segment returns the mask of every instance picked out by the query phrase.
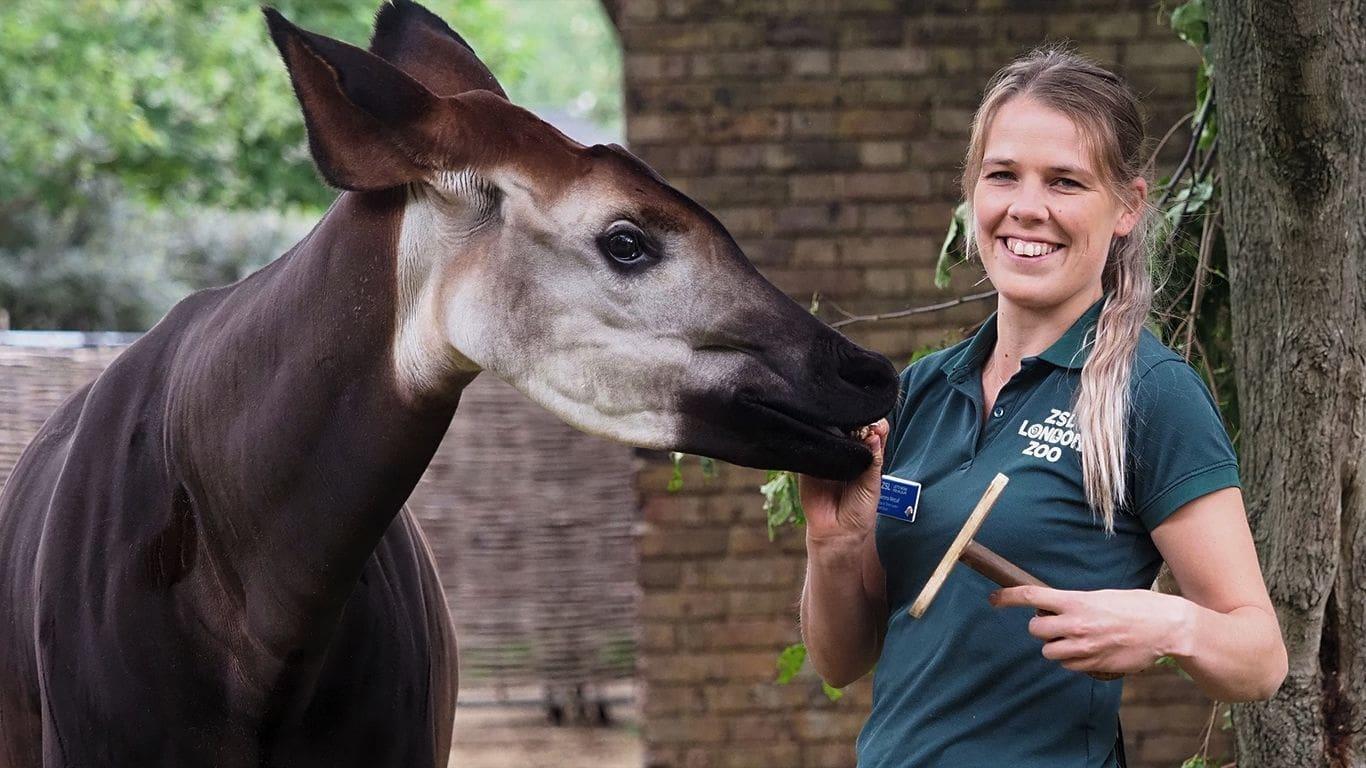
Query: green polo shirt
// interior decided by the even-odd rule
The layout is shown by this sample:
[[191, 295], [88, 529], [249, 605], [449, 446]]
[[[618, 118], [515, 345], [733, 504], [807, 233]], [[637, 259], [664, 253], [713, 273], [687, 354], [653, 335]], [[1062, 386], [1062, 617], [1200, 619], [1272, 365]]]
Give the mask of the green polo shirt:
[[874, 673], [873, 709], [858, 739], [859, 768], [1105, 768], [1112, 765], [1122, 681], [1100, 682], [1042, 657], [1040, 642], [1027, 633], [1031, 608], [991, 608], [986, 598], [997, 586], [965, 566], [956, 566], [921, 620], [910, 618], [908, 609], [996, 472], [1011, 478], [976, 539], [1053, 587], [1072, 590], [1147, 589], [1162, 561], [1148, 533], [1184, 504], [1212, 491], [1239, 484], [1235, 455], [1212, 398], [1195, 371], [1145, 329], [1139, 342], [1132, 374], [1128, 464], [1129, 500], [1116, 516], [1114, 536], [1107, 536], [1086, 502], [1073, 407], [1101, 299], [1041, 356], [1022, 360], [1021, 370], [1004, 386], [991, 413], [983, 419], [982, 367], [996, 340], [995, 315], [971, 339], [917, 361], [902, 374], [902, 402], [894, 416], [884, 472], [923, 484], [914, 522], [878, 516], [876, 546], [886, 574], [890, 615], [884, 647]]

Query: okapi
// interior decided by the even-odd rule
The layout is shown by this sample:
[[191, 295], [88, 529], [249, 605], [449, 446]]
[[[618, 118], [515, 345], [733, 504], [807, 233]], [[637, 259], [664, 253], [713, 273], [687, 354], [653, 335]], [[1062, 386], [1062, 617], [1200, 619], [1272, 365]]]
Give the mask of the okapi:
[[316, 227], [281, 258], [234, 285], [193, 293], [56, 411], [24, 453], [0, 499], [0, 767], [147, 766], [439, 766], [447, 764], [457, 683], [454, 636], [430, 553], [404, 503], [447, 430], [462, 390], [481, 370], [497, 375], [577, 428], [635, 445], [847, 480], [870, 464], [870, 452], [848, 432], [888, 412], [898, 387], [892, 366], [824, 325], [762, 278], [718, 221], [618, 146], [581, 146], [511, 102], [467, 44], [439, 19], [411, 1], [397, 0], [379, 10], [370, 52], [300, 29], [271, 9], [264, 11], [304, 114], [312, 157], [325, 180], [343, 191]]

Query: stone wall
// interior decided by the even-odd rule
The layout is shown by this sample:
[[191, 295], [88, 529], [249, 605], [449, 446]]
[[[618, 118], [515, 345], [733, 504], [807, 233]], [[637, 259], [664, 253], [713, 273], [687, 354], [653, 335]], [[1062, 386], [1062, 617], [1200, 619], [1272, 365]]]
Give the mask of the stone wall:
[[[1082, 2], [1007, 0], [607, 0], [623, 41], [628, 141], [631, 149], [718, 216], [766, 276], [802, 303], [821, 293], [821, 317], [837, 321], [840, 309], [860, 314], [928, 304], [972, 292], [978, 276], [961, 268], [948, 292], [932, 287], [933, 264], [957, 195], [957, 175], [971, 114], [992, 71], [1040, 42], [1065, 40], [1132, 79], [1149, 112], [1149, 132], [1159, 136], [1193, 104], [1195, 52], [1177, 39], [1149, 0]], [[683, 491], [665, 493], [670, 467], [648, 458], [638, 478], [645, 523], [641, 540], [642, 626], [641, 666], [649, 766], [850, 766], [853, 740], [869, 702], [867, 682], [853, 685], [842, 702], [829, 703], [809, 676], [785, 688], [773, 685], [777, 651], [798, 639], [794, 608], [804, 567], [801, 532], [788, 532], [770, 544], [764, 529], [758, 473], [726, 466], [711, 482], [689, 467]], [[1139, 677], [1128, 688], [1125, 717], [1132, 766], [1174, 766], [1198, 747], [1209, 710], [1188, 683], [1167, 670]], [[903, 365], [915, 349], [961, 338], [990, 308], [979, 303], [905, 319], [847, 326], [850, 335]]]

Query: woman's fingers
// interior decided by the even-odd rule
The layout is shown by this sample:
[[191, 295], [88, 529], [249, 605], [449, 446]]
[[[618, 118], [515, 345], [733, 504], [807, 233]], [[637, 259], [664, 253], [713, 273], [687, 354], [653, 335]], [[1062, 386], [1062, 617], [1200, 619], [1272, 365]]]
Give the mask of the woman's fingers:
[[1067, 617], [1051, 614], [1041, 614], [1030, 620], [1028, 630], [1032, 636], [1045, 642], [1068, 636], [1072, 621]]

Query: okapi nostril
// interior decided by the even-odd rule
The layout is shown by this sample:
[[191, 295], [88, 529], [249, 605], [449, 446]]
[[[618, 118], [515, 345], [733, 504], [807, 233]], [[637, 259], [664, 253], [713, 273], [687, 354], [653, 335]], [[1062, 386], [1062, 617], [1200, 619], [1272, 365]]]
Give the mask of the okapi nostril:
[[880, 355], [859, 350], [843, 349], [840, 354], [839, 374], [841, 379], [848, 383], [863, 389], [882, 389], [895, 385], [896, 377], [895, 371], [888, 360]]

